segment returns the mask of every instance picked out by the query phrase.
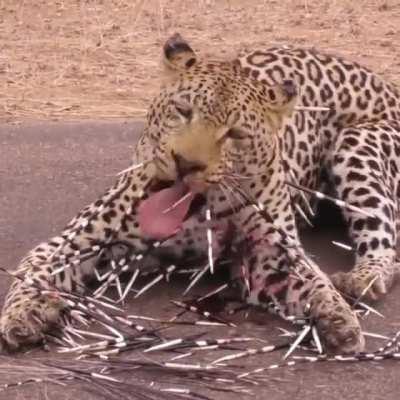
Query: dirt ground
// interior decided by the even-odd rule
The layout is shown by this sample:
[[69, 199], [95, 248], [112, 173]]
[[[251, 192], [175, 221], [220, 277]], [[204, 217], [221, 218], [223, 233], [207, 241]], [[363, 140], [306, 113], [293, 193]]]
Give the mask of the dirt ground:
[[[156, 94], [160, 72], [160, 46], [171, 33], [180, 32], [198, 53], [230, 58], [243, 51], [285, 44], [319, 48], [363, 63], [400, 85], [400, 2], [396, 0], [169, 0], [128, 0], [64, 1], [34, 0], [26, 1], [0, 0], [0, 123], [0, 169], [0, 266], [14, 268], [20, 258], [35, 244], [58, 232], [81, 207], [98, 196], [114, 179], [115, 173], [128, 166], [131, 150], [141, 126], [131, 120], [142, 119], [152, 95]], [[329, 363], [272, 371], [267, 384], [254, 389], [255, 399], [268, 398], [272, 400], [300, 399], [397, 400], [400, 375], [399, 363], [390, 362], [337, 365]], [[96, 400], [97, 396], [84, 393], [79, 385], [72, 384], [65, 388], [43, 384], [0, 393], [0, 400], [49, 399]], [[325, 270], [332, 271], [350, 266], [348, 256], [328, 243], [333, 233], [329, 231], [317, 231], [304, 238], [309, 250]], [[390, 335], [400, 327], [400, 302], [398, 285], [377, 308], [386, 318], [371, 317], [362, 322], [365, 330]], [[172, 311], [167, 300], [182, 293], [182, 288], [170, 287], [155, 296], [150, 294], [131, 306], [137, 312], [163, 317]], [[283, 326], [276, 319], [263, 317], [259, 323], [244, 322], [237, 333], [257, 335], [268, 340], [276, 338], [278, 326]], [[249, 369], [270, 364], [277, 356], [266, 355], [246, 360]], [[13, 380], [0, 360], [0, 384]], [[3, 275], [0, 280], [0, 305], [10, 282]], [[220, 393], [214, 400], [229, 400], [233, 395]], [[369, 339], [368, 346], [374, 350], [381, 342]], [[68, 123], [64, 121], [85, 119], [91, 122]], [[227, 333], [219, 330], [216, 335], [222, 336]]]
[[232, 57], [240, 51], [286, 44], [318, 48], [342, 55], [365, 64], [392, 81], [400, 83], [400, 4], [398, 0], [170, 0], [96, 0], [92, 1], [62, 0], [55, 1], [43, 0], [27, 1], [1, 0], [0, 5], [0, 120], [14, 122], [29, 119], [135, 118], [143, 117], [151, 96], [156, 93], [160, 71], [160, 46], [171, 33], [179, 32], [189, 40], [195, 50], [220, 57]]

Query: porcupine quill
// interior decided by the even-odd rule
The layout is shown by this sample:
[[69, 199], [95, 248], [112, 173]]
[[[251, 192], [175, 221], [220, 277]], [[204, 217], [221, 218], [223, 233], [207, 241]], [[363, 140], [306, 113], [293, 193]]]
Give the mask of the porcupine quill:
[[[148, 352], [161, 351], [175, 351], [181, 348], [203, 348], [219, 346], [228, 344], [228, 339], [210, 340], [190, 340], [182, 338], [168, 339], [161, 338], [160, 344], [154, 344], [154, 340], [160, 341], [160, 338], [145, 340], [138, 346], [136, 341], [140, 341], [141, 337], [134, 337], [132, 343], [131, 338], [125, 339], [126, 333], [122, 332], [110, 325], [111, 321], [121, 323], [126, 326], [132, 327], [141, 332], [146, 332], [146, 328], [134, 324], [130, 319], [120, 315], [116, 316], [109, 316], [103, 309], [100, 313], [98, 300], [89, 296], [84, 297], [74, 296], [70, 299], [67, 294], [59, 291], [60, 296], [65, 298], [71, 307], [82, 313], [81, 318], [94, 319], [106, 326], [113, 335], [109, 336], [75, 328], [70, 328], [69, 332], [81, 340], [89, 337], [100, 339], [110, 347], [99, 350], [100, 344], [78, 346], [83, 354], [86, 350], [90, 353], [95, 349], [100, 353], [108, 351], [119, 352], [123, 345], [127, 350], [139, 347]], [[322, 361], [329, 360], [341, 362], [368, 361], [379, 361], [389, 359], [400, 359], [400, 354], [396, 351], [399, 344], [400, 332], [399, 332], [376, 352], [359, 354], [352, 356], [337, 356], [329, 357], [323, 354], [316, 356], [292, 356], [292, 360], [280, 364], [276, 364], [228, 377], [215, 378], [221, 372], [218, 368], [214, 369], [207, 366], [202, 367], [195, 364], [164, 363], [153, 365], [146, 365], [147, 368], [158, 368], [165, 372], [165, 370], [179, 372], [183, 370], [210, 371], [210, 375], [205, 374], [208, 381], [219, 380], [230, 380], [234, 382], [248, 377], [254, 374], [259, 374], [267, 370], [285, 366], [293, 366], [297, 363]], [[80, 373], [66, 369], [65, 379], [76, 379], [89, 380], [92, 384], [101, 386], [112, 392], [117, 392], [126, 385], [132, 385], [120, 381], [116, 378], [100, 372], [85, 372], [80, 379], [75, 377]], [[265, 346], [259, 349], [251, 348], [232, 355], [223, 357], [215, 361], [219, 362], [231, 360], [245, 356], [250, 356], [271, 351], [289, 345], [285, 344], [281, 346], [277, 345]], [[290, 350], [294, 351], [304, 337], [311, 331], [318, 352], [320, 352], [320, 341], [314, 326], [306, 325], [301, 333], [291, 345]], [[159, 389], [163, 394], [170, 393], [174, 395], [183, 395], [190, 398], [206, 398], [186, 388], [176, 387]], [[180, 302], [174, 303], [209, 319], [216, 319], [210, 313], [201, 311], [194, 306]], [[114, 365], [117, 361], [106, 356], [101, 371], [110, 368], [110, 364]], [[37, 378], [27, 379], [25, 383], [45, 381], [51, 382], [52, 378], [48, 377], [41, 380]], [[158, 275], [155, 280], [151, 281], [157, 283], [160, 275]], [[213, 296], [210, 293], [202, 297]], [[109, 303], [107, 309], [113, 309]], [[226, 324], [225, 320], [217, 323]], [[120, 274], [114, 272], [116, 278]], [[140, 364], [141, 369], [145, 364]], [[358, 305], [362, 303], [358, 299]], [[16, 385], [24, 384], [20, 382]], [[165, 273], [161, 278], [165, 277]]]

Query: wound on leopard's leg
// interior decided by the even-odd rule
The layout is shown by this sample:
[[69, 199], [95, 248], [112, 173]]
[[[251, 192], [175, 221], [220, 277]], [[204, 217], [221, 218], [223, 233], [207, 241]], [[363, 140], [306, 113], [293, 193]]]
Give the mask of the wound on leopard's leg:
[[[295, 266], [286, 252], [281, 248], [270, 246], [268, 258], [260, 265], [258, 255], [254, 248], [245, 256], [245, 275], [247, 286], [243, 290], [247, 302], [267, 307], [272, 303], [279, 308], [281, 314], [297, 318], [310, 318], [315, 325], [326, 350], [330, 352], [349, 353], [357, 353], [364, 349], [365, 343], [357, 316], [350, 306], [334, 287], [327, 276], [310, 260], [302, 253]], [[266, 249], [267, 244], [263, 243], [262, 250]], [[303, 251], [298, 247], [299, 252]]]

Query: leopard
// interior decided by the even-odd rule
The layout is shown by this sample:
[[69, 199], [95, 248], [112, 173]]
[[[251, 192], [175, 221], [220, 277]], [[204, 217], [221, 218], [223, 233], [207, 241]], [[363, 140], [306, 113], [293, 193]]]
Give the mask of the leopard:
[[[272, 303], [285, 315], [312, 319], [327, 351], [342, 353], [359, 353], [365, 348], [365, 341], [357, 315], [349, 300], [364, 296], [368, 302], [381, 299], [393, 287], [398, 265], [396, 249], [399, 228], [400, 168], [400, 92], [395, 86], [356, 62], [316, 50], [286, 46], [254, 51], [228, 60], [219, 57], [202, 59], [181, 35], [175, 34], [166, 41], [162, 50], [163, 68], [160, 91], [150, 104], [142, 134], [133, 151], [132, 164], [101, 197], [81, 210], [60, 234], [37, 246], [24, 257], [14, 273], [14, 278], [4, 303], [0, 320], [0, 334], [5, 348], [13, 350], [41, 342], [45, 333], [60, 325], [60, 316], [67, 308], [65, 302], [48, 289], [56, 288], [73, 293], [85, 293], [98, 268], [108, 268], [108, 250], [118, 247], [123, 254], [125, 243], [134, 254], [132, 263], [138, 265], [155, 262], [164, 263], [171, 259], [186, 260], [192, 257], [206, 258], [210, 251], [207, 233], [213, 233], [212, 256], [216, 261], [228, 253], [232, 258], [231, 277], [239, 282], [236, 291], [248, 304], [268, 307]], [[341, 210], [354, 251], [354, 264], [351, 270], [328, 276], [305, 251], [300, 240], [299, 206], [310, 200], [310, 195], [300, 192], [299, 187], [317, 190], [325, 187], [346, 205]], [[79, 256], [89, 251], [97, 253], [97, 257], [85, 259]], [[70, 268], [59, 268], [68, 262]]]

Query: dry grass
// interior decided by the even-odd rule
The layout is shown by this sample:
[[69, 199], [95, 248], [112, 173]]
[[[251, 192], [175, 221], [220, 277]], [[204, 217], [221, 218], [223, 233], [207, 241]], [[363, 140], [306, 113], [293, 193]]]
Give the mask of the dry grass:
[[28, 0], [24, 1], [0, 0], [0, 120], [16, 121], [26, 119], [134, 118], [143, 117], [148, 103], [158, 86], [160, 46], [168, 35], [178, 31], [190, 40], [194, 48], [203, 53], [213, 53], [223, 57], [232, 56], [239, 51], [260, 47], [264, 48], [278, 44], [292, 44], [318, 47], [364, 63], [395, 82], [400, 83], [400, 3], [396, 0], [253, 0], [97, 0], [90, 1], [64, 0]]

